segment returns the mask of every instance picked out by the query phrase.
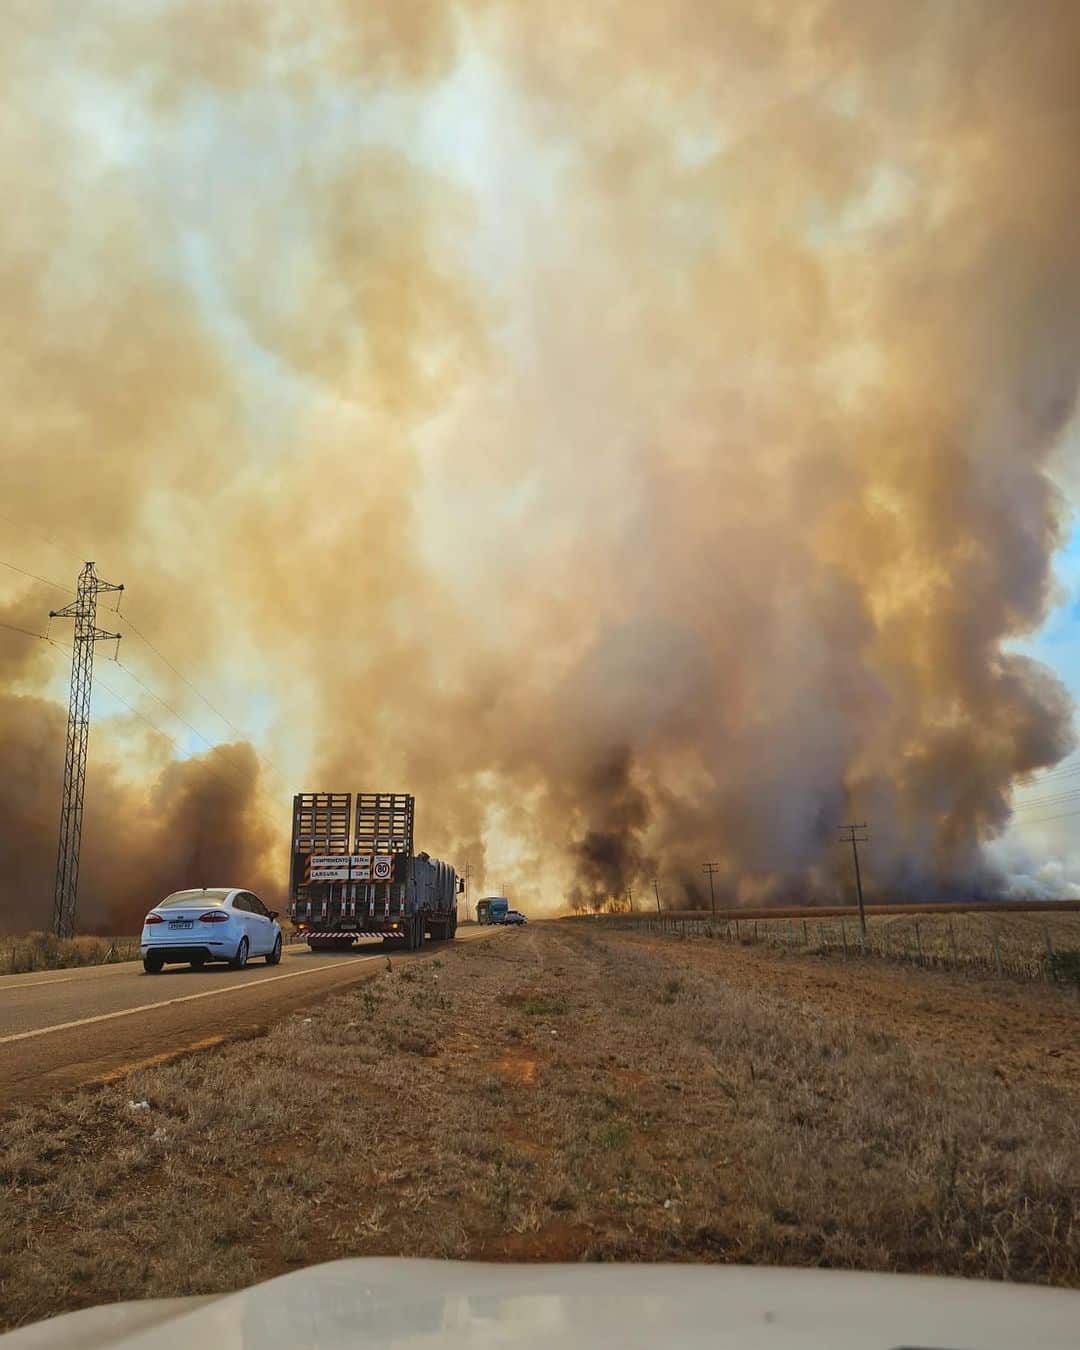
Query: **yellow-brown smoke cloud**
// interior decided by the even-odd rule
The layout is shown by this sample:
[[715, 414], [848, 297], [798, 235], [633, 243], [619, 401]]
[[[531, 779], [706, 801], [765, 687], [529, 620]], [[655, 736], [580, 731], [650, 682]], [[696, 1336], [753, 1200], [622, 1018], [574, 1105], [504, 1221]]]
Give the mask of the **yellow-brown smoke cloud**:
[[[0, 219], [0, 396], [5, 516], [60, 537], [123, 582], [138, 626], [252, 738], [185, 757], [107, 699], [96, 727], [88, 785], [86, 915], [126, 922], [163, 887], [242, 880], [280, 898], [290, 793], [301, 788], [414, 790], [422, 844], [540, 904], [584, 903], [660, 877], [670, 900], [702, 895], [700, 863], [719, 861], [723, 894], [736, 899], [837, 895], [836, 825], [853, 817], [871, 822], [870, 878], [881, 895], [993, 893], [997, 882], [981, 846], [1007, 823], [1013, 783], [1072, 748], [1071, 706], [1057, 679], [1007, 645], [1040, 623], [1067, 511], [1050, 471], [1073, 414], [1080, 357], [1080, 107], [1075, 78], [1080, 22], [1075, 6], [893, 4], [888, 2], [489, 4], [161, 2], [133, 8], [86, 5], [70, 27], [38, 6], [16, 5], [0, 46], [7, 91], [0, 179], [20, 209]], [[63, 661], [28, 637], [0, 634], [4, 761], [23, 766], [0, 786], [6, 922], [47, 910], [59, 785]], [[188, 687], [129, 634], [121, 659], [213, 740], [223, 733]], [[5, 523], [0, 557], [66, 581], [78, 563]], [[14, 573], [0, 594], [7, 622], [29, 628], [57, 596]], [[102, 662], [101, 670], [133, 706], [187, 744], [167, 710]]]

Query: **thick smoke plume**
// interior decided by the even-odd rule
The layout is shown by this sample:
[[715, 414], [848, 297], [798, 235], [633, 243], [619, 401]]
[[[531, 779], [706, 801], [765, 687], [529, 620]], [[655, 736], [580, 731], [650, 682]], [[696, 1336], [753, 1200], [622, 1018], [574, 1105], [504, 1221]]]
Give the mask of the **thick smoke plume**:
[[[0, 179], [19, 208], [0, 219], [0, 408], [4, 485], [1, 557], [65, 582], [85, 555], [129, 588], [124, 606], [245, 735], [207, 752], [140, 686], [109, 676], [124, 699], [195, 753], [185, 758], [103, 694], [87, 787], [86, 922], [127, 925], [164, 888], [236, 879], [281, 895], [290, 793], [301, 788], [414, 790], [422, 844], [530, 904], [587, 905], [659, 882], [669, 904], [703, 898], [702, 862], [715, 860], [725, 901], [836, 897], [848, 880], [835, 826], [854, 818], [871, 823], [868, 881], [877, 897], [993, 895], [1004, 888], [983, 847], [1008, 824], [1013, 785], [1073, 748], [1071, 704], [1054, 676], [1010, 646], [1044, 617], [1069, 507], [1054, 483], [1069, 440], [1080, 367], [1078, 7], [823, 0], [763, 3], [390, 3], [161, 0], [137, 8], [88, 3], [62, 21], [48, 6], [18, 4], [0, 24], [5, 91]], [[0, 911], [9, 927], [42, 921], [48, 908], [62, 752], [64, 667], [53, 649], [1, 629]], [[212, 741], [224, 725], [136, 638], [124, 662]], [[7, 623], [37, 631], [56, 594], [13, 573], [0, 593]]]
[[[138, 783], [125, 776], [121, 760], [108, 757], [99, 737], [93, 737], [88, 777], [79, 894], [80, 929], [120, 934], [136, 933], [147, 910], [168, 891], [192, 885], [230, 884], [239, 877], [273, 901], [281, 898], [281, 879], [262, 862], [275, 840], [274, 826], [258, 805], [259, 765], [251, 745], [225, 745], [186, 760], [164, 760], [156, 770], [143, 763]], [[0, 743], [4, 748], [4, 773], [0, 781], [0, 932], [50, 928], [60, 785], [62, 779], [66, 710], [56, 703], [29, 696], [0, 694]], [[167, 745], [146, 748], [161, 757]]]

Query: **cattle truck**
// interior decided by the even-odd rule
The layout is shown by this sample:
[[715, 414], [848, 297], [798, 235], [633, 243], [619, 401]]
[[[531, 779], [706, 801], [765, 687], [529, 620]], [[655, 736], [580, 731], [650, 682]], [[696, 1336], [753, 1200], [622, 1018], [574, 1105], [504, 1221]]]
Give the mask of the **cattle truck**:
[[414, 851], [414, 797], [396, 793], [356, 793], [345, 793], [301, 793], [294, 796], [288, 915], [313, 951], [348, 951], [360, 937], [375, 936], [413, 952], [428, 940], [453, 939], [457, 925], [457, 897], [465, 885], [450, 865]]

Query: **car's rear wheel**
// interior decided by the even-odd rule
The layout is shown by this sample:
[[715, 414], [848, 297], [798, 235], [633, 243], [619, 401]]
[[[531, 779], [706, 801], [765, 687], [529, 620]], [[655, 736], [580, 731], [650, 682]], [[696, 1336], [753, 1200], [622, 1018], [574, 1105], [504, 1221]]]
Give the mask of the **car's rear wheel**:
[[276, 965], [281, 961], [282, 947], [282, 938], [279, 933], [276, 938], [274, 947], [271, 953], [266, 955], [266, 965]]
[[230, 962], [231, 967], [238, 970], [244, 968], [247, 964], [249, 952], [249, 945], [248, 940], [245, 936], [239, 943], [236, 954]]
[[144, 958], [143, 963], [145, 972], [151, 974], [158, 974], [163, 970], [164, 964], [164, 959], [159, 955], [149, 955]]

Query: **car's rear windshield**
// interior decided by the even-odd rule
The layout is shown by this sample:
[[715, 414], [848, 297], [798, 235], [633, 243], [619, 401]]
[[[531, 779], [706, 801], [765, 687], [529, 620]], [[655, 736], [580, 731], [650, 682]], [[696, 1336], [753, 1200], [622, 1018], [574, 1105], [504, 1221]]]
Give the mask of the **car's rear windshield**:
[[158, 904], [157, 909], [178, 906], [203, 904], [218, 905], [224, 904], [230, 892], [226, 889], [205, 889], [180, 891], [172, 894]]

